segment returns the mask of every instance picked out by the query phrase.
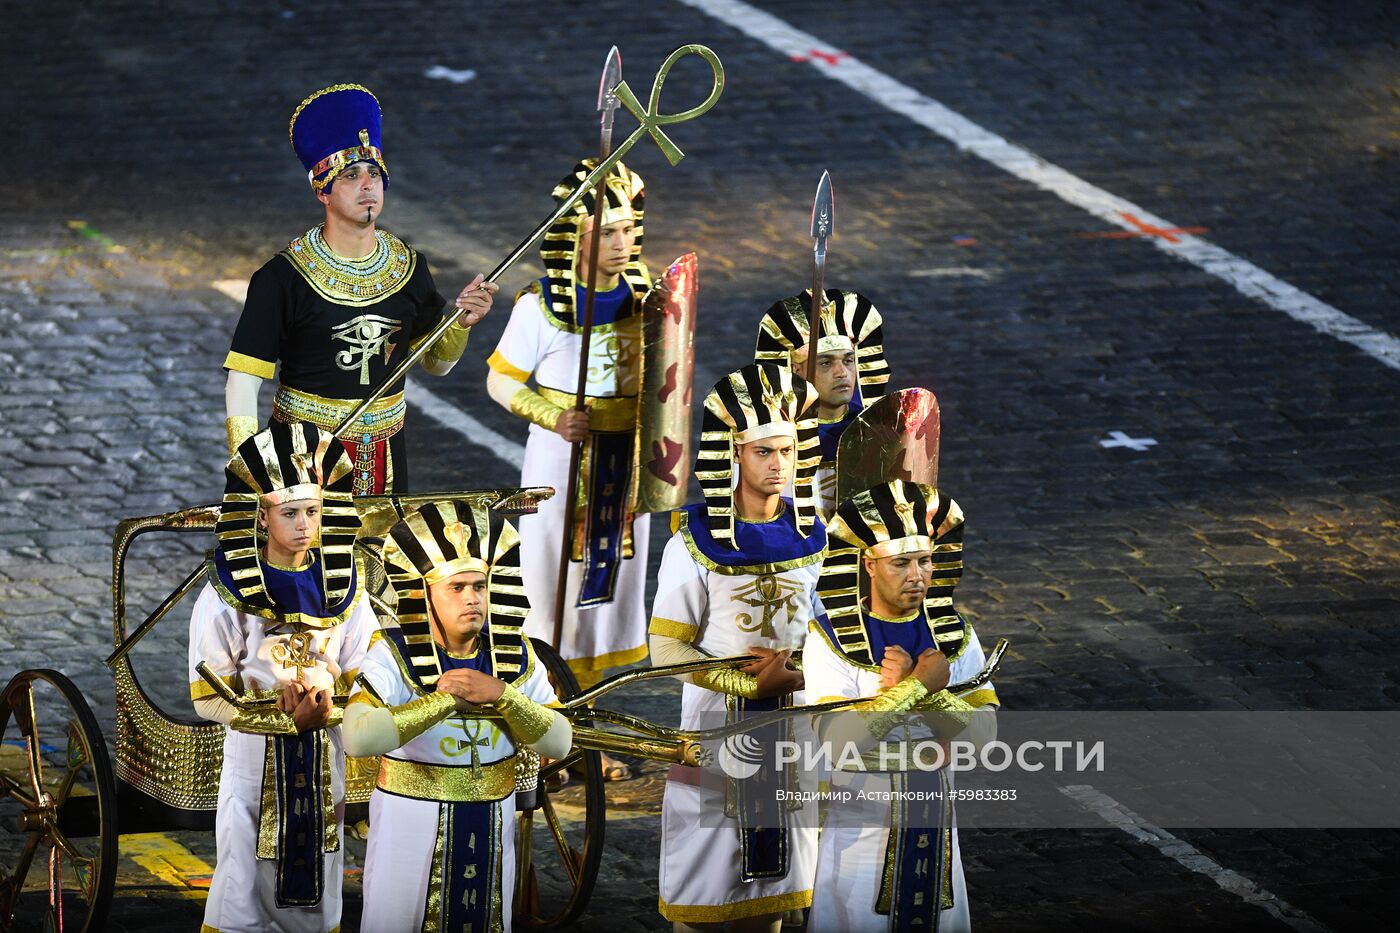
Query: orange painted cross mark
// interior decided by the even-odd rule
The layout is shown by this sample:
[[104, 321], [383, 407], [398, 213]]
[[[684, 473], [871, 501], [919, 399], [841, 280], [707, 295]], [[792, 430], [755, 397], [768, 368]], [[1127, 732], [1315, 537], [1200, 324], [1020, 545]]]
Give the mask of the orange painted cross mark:
[[790, 60], [794, 62], [807, 62], [815, 60], [820, 60], [831, 66], [836, 66], [841, 60], [851, 57], [846, 51], [826, 52], [817, 49], [813, 49], [806, 53], [791, 55]]
[[1177, 235], [1186, 234], [1196, 235], [1208, 232], [1207, 228], [1202, 226], [1161, 228], [1144, 222], [1133, 215], [1126, 213], [1120, 213], [1121, 218], [1138, 229], [1121, 231], [1082, 233], [1077, 235], [1085, 238], [1124, 239], [1148, 236], [1161, 238], [1169, 242], [1176, 243], [1180, 242]]

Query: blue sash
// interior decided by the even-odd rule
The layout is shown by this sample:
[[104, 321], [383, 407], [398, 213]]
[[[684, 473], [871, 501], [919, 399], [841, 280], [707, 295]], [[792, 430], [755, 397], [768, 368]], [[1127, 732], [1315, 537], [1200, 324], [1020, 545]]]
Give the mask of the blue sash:
[[[950, 879], [952, 853], [950, 832], [952, 804], [946, 797], [948, 789], [943, 772], [912, 771], [904, 773], [902, 781], [896, 781], [895, 789], [914, 792], [904, 799], [896, 798], [892, 805], [894, 818], [888, 844], [894, 847], [894, 858], [885, 862], [893, 867], [889, 910], [891, 930], [914, 929], [933, 930], [937, 922], [936, 911], [953, 907]], [[933, 877], [941, 864], [942, 880]], [[938, 846], [944, 849], [940, 862]]]
[[[740, 877], [743, 882], [784, 879], [790, 869], [790, 831], [787, 807], [779, 801], [777, 791], [786, 787], [787, 770], [768, 758], [749, 778], [735, 781], [736, 813], [739, 823], [741, 859]], [[735, 711], [737, 716], [775, 711], [790, 704], [791, 695], [753, 700], [735, 697]], [[778, 747], [778, 741], [786, 737], [787, 724], [780, 722], [746, 734], [756, 742], [756, 746], [770, 753]]]
[[499, 823], [499, 807], [497, 803], [454, 802], [440, 804], [438, 868], [442, 878], [440, 920], [433, 928], [445, 931], [486, 931], [492, 929], [492, 913], [501, 827]]
[[321, 902], [324, 880], [325, 813], [322, 806], [323, 795], [329, 792], [323, 785], [323, 757], [326, 753], [326, 733], [324, 729], [314, 729], [299, 734], [270, 736], [269, 751], [274, 757], [274, 775], [277, 804], [277, 870], [276, 905], [280, 908], [316, 906]]
[[623, 559], [622, 551], [624, 536], [629, 520], [626, 505], [633, 465], [634, 432], [590, 433], [588, 444], [589, 484], [586, 495], [587, 509], [583, 519], [584, 537], [582, 579], [576, 606], [583, 608], [611, 602]]

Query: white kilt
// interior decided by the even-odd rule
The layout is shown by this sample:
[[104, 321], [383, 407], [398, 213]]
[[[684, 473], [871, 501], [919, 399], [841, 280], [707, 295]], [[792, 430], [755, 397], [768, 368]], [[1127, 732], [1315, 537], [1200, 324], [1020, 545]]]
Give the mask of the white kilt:
[[[608, 668], [634, 663], [647, 658], [647, 609], [645, 601], [650, 515], [636, 515], [633, 525], [634, 556], [621, 562], [617, 577], [613, 601], [581, 610], [575, 605], [580, 586], [582, 562], [570, 562], [560, 653], [575, 671], [602, 671]], [[563, 534], [565, 497], [567, 492], [570, 445], [557, 434], [532, 424], [529, 429], [521, 475], [521, 486], [553, 486], [557, 494], [540, 505], [537, 513], [516, 519], [521, 538], [522, 577], [531, 608], [523, 628], [527, 635], [552, 643], [558, 571]]]
[[342, 909], [343, 849], [344, 756], [338, 728], [330, 728], [326, 751], [331, 757], [333, 799], [336, 804], [336, 833], [342, 844], [336, 851], [325, 853], [322, 902], [314, 907], [279, 908], [276, 904], [277, 861], [256, 858], [261, 803], [265, 737], [226, 730], [215, 828], [218, 857], [205, 908], [204, 926], [218, 933], [327, 933], [339, 929]]
[[[361, 933], [401, 933], [420, 930], [422, 926], [439, 826], [440, 802], [413, 799], [386, 793], [376, 789], [370, 799], [370, 832], [364, 875], [364, 910], [361, 921]], [[496, 808], [500, 826], [501, 870], [497, 890], [501, 912], [501, 929], [511, 930], [515, 872], [515, 799], [513, 795], [488, 805]]]
[[745, 882], [738, 878], [741, 854], [738, 821], [724, 815], [725, 792], [719, 787], [698, 786], [668, 779], [663, 800], [660, 870], [660, 911], [669, 921], [691, 923], [717, 922], [782, 912], [811, 904], [817, 847], [815, 803], [804, 803], [803, 811], [791, 813], [789, 870], [785, 878]]

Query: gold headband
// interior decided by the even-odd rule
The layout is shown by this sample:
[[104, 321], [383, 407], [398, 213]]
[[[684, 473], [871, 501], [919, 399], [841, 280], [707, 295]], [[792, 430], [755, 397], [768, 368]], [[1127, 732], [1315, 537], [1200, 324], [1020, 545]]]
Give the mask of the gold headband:
[[876, 559], [923, 551], [932, 553], [933, 542], [927, 535], [913, 535], [906, 537], [880, 542], [865, 549], [865, 553], [869, 556]]
[[320, 485], [313, 483], [304, 483], [290, 486], [264, 494], [259, 499], [259, 506], [265, 508], [273, 508], [292, 501], [309, 500], [321, 501], [323, 491]]
[[796, 439], [796, 427], [792, 422], [777, 421], [764, 424], [755, 425], [734, 434], [734, 444], [745, 444], [775, 436], [785, 436]]
[[489, 567], [485, 561], [479, 558], [467, 556], [454, 559], [435, 565], [423, 578], [426, 584], [430, 586], [462, 572], [476, 572], [489, 576]]

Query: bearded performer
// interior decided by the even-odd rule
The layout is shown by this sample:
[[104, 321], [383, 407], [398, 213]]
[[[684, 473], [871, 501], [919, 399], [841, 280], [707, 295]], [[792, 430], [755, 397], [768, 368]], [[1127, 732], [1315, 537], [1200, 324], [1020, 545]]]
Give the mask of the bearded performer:
[[[583, 443], [574, 525], [568, 532], [570, 551], [560, 652], [585, 689], [599, 680], [606, 669], [646, 658], [645, 592], [650, 516], [631, 514], [626, 503], [635, 461], [642, 304], [651, 282], [642, 258], [644, 186], [640, 177], [620, 162], [607, 177], [597, 269], [597, 290], [587, 366], [586, 411], [573, 410], [579, 371], [595, 198], [591, 190], [545, 234], [541, 254], [547, 274], [520, 293], [500, 342], [489, 360], [488, 392], [495, 401], [530, 423], [521, 478], [522, 486], [552, 486], [560, 493], [520, 520], [525, 584], [531, 607], [524, 631], [543, 640], [552, 641], [565, 510], [571, 443]], [[575, 191], [597, 161], [585, 159], [552, 191], [560, 203]], [[533, 374], [535, 389], [525, 385]]]
[[[278, 388], [273, 400], [272, 421], [305, 421], [331, 431], [392, 372], [442, 319], [446, 301], [437, 291], [424, 256], [376, 225], [386, 199], [389, 176], [381, 145], [381, 110], [372, 92], [358, 85], [335, 85], [316, 92], [296, 107], [288, 132], [315, 195], [324, 207], [324, 221], [293, 241], [253, 275], [227, 358], [226, 413], [230, 451], [257, 429], [258, 388], [281, 365]], [[354, 495], [378, 494], [407, 489], [406, 447], [403, 435], [406, 407], [401, 380], [373, 404], [341, 437], [355, 467]], [[422, 358], [422, 367], [433, 375], [447, 375], [464, 351], [470, 327], [486, 316], [497, 286], [477, 276], [455, 299], [456, 321]]]
[[[884, 393], [890, 374], [884, 353], [881, 315], [868, 298], [850, 290], [826, 289], [826, 301], [818, 316], [819, 330], [816, 343], [817, 361], [812, 383], [818, 394], [817, 413], [821, 443], [821, 460], [818, 470], [815, 490], [818, 512], [825, 520], [836, 508], [835, 460], [840, 435], [855, 417]], [[810, 341], [809, 315], [811, 290], [776, 302], [761, 319], [754, 357], [757, 362], [774, 362], [805, 375]]]
[[[568, 720], [547, 705], [558, 702], [544, 670], [519, 627], [528, 607], [521, 586], [518, 536], [511, 524], [494, 512], [459, 501], [433, 503], [404, 518], [391, 530], [384, 547], [385, 568], [397, 596], [398, 625], [376, 632], [345, 715], [346, 748], [354, 755], [384, 755], [370, 805], [370, 830], [365, 867], [362, 929], [367, 933], [397, 933], [409, 930], [510, 930], [515, 873], [515, 770], [521, 745], [554, 759], [567, 755], [572, 740]], [[493, 710], [500, 720], [481, 717]]]
[[[217, 863], [207, 900], [203, 930], [228, 933], [276, 930], [321, 933], [339, 929], [343, 854], [344, 758], [333, 693], [347, 694], [378, 624], [361, 587], [352, 549], [359, 523], [350, 492], [352, 464], [339, 442], [313, 425], [277, 423], [243, 442], [227, 466], [225, 495], [216, 529], [219, 542], [191, 618], [189, 645], [191, 696], [200, 715], [226, 725], [216, 820]], [[243, 709], [223, 700], [196, 670], [201, 661], [232, 690], [251, 700], [276, 700], [259, 708]]]
[[[801, 648], [816, 611], [816, 588], [826, 535], [814, 513], [810, 489], [816, 458], [816, 422], [807, 414], [817, 397], [810, 385], [787, 369], [770, 364], [753, 364], [727, 375], [706, 396], [701, 446], [695, 466], [706, 502], [679, 510], [679, 528], [664, 550], [650, 626], [652, 664], [665, 665], [713, 657], [752, 654], [761, 658], [743, 670], [723, 669], [688, 676], [683, 684], [681, 729], [712, 729], [735, 717], [802, 703], [802, 675], [790, 665], [791, 651]], [[732, 921], [736, 930], [776, 930], [784, 912], [811, 904], [816, 838], [815, 805], [806, 804], [801, 812], [781, 814], [783, 826], [746, 824], [741, 812], [726, 816], [726, 802], [734, 800], [735, 788], [706, 770], [673, 766], [664, 792], [660, 877], [660, 912], [681, 931], [695, 924]], [[782, 495], [791, 483], [793, 498]]]
[[[975, 630], [953, 608], [952, 593], [962, 573], [963, 516], [957, 504], [933, 487], [896, 479], [843, 500], [829, 524], [828, 548], [819, 591], [826, 613], [813, 624], [803, 657], [807, 688], [814, 702], [867, 698], [853, 709], [882, 716], [834, 715], [821, 737], [839, 749], [849, 740], [864, 748], [884, 739], [908, 711], [929, 712], [939, 729], [926, 737], [948, 739], [954, 734], [979, 744], [994, 737], [997, 696], [990, 683], [960, 696], [948, 692], [948, 684], [968, 682], [984, 668], [985, 655]], [[951, 802], [925, 797], [926, 803], [885, 803], [889, 791], [939, 791], [939, 774], [914, 771], [894, 774], [836, 770], [831, 774], [832, 791], [870, 792], [879, 803], [829, 808], [821, 838], [810, 927], [815, 930], [870, 931], [935, 927], [950, 932], [970, 929], [968, 901]], [[934, 884], [937, 846], [943, 846], [942, 877]]]

